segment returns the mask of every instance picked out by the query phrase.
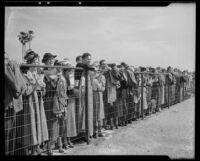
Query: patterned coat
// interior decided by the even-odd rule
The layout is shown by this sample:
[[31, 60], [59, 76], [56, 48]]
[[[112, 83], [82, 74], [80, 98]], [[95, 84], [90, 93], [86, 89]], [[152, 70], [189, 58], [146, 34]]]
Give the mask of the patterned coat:
[[[22, 118], [21, 117], [24, 126], [22, 127], [23, 135], [23, 143], [25, 147], [32, 145], [36, 145], [39, 144], [39, 145], [43, 142], [48, 140], [49, 139], [47, 127], [47, 122], [43, 104], [42, 94], [41, 94], [39, 90], [37, 93], [37, 87], [36, 90], [30, 90], [24, 94], [23, 99], [24, 104], [23, 105], [23, 110], [21, 114]], [[36, 82], [35, 78], [31, 72], [29, 70], [26, 75], [25, 73], [24, 76], [24, 77], [29, 85], [36, 86]], [[39, 93], [40, 95], [40, 96], [38, 95]]]
[[105, 89], [106, 80], [104, 76], [105, 75], [100, 74], [100, 75], [94, 77], [93, 82], [93, 93], [94, 109], [94, 126], [97, 127], [98, 125], [98, 121], [102, 121], [105, 117], [104, 108], [103, 96], [103, 92]]

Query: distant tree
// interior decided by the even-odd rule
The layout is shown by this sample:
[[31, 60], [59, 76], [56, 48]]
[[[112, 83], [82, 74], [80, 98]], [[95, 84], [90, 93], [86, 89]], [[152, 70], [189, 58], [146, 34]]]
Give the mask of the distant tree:
[[20, 32], [18, 36], [17, 36], [22, 45], [22, 59], [24, 62], [24, 58], [26, 49], [26, 43], [30, 44], [29, 45], [29, 49], [31, 49], [31, 42], [34, 37], [33, 34], [35, 33], [31, 30], [30, 29], [27, 33], [25, 32]]

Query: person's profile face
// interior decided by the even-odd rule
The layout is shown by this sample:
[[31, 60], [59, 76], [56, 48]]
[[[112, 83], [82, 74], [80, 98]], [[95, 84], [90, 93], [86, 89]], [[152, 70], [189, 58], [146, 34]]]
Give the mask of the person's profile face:
[[115, 66], [114, 65], [113, 70], [117, 70], [119, 69]]
[[89, 56], [84, 59], [83, 60], [84, 63], [89, 65], [90, 63], [91, 65], [91, 59], [92, 61], [91, 56]]
[[47, 60], [45, 64], [48, 65], [49, 65], [53, 66], [55, 61], [55, 58], [51, 58]]
[[125, 70], [125, 67], [123, 66], [121, 66], [121, 70]]
[[38, 65], [39, 63], [40, 65], [39, 58], [40, 57], [38, 57], [34, 59], [32, 64]]
[[65, 77], [69, 77], [69, 76], [74, 74], [74, 69], [65, 69], [63, 73]]
[[104, 61], [101, 63], [101, 67], [104, 68], [106, 67], [106, 61]]
[[77, 63], [81, 63], [82, 62], [82, 58], [80, 57], [77, 61]]

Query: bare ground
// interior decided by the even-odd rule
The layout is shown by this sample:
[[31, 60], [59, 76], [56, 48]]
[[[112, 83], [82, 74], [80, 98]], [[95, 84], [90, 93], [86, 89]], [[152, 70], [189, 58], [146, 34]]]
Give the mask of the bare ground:
[[194, 118], [195, 104], [195, 96], [183, 102], [165, 109], [160, 112], [147, 117], [142, 120], [135, 121], [131, 124], [125, 127], [121, 127], [112, 131], [108, 130], [104, 131], [105, 136], [104, 138], [92, 139], [89, 145], [84, 144], [76, 145], [75, 148], [68, 151], [63, 155], [166, 155], [172, 158], [194, 158], [194, 128], [195, 122]]

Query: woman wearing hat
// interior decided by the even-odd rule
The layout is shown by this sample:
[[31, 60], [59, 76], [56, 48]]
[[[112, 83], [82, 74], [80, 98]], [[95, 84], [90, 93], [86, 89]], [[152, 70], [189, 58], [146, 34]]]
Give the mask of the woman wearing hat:
[[93, 112], [94, 112], [93, 118], [94, 122], [94, 136], [95, 138], [99, 136], [100, 137], [104, 136], [103, 135], [101, 132], [101, 129], [103, 124], [103, 120], [105, 117], [104, 111], [103, 94], [104, 89], [105, 91], [105, 86], [106, 80], [103, 74], [100, 72], [99, 67], [99, 62], [97, 61], [93, 63], [93, 65], [96, 70], [96, 71], [93, 72], [93, 96], [94, 108]]
[[[24, 108], [23, 109], [23, 122], [24, 126], [23, 129], [23, 133], [24, 137], [23, 138], [23, 142], [24, 146], [29, 148], [30, 144], [31, 146], [32, 154], [35, 155], [40, 154], [41, 150], [40, 149], [40, 145], [49, 139], [48, 133], [46, 116], [45, 114], [43, 102], [43, 97], [45, 90], [46, 85], [43, 81], [44, 75], [38, 72], [37, 68], [33, 67], [31, 68], [23, 68], [23, 74], [26, 80], [33, 86], [37, 86], [35, 91], [34, 91], [28, 95], [23, 97], [23, 102], [28, 102], [23, 104]], [[27, 64], [35, 64], [35, 65], [39, 64], [39, 56], [34, 51], [30, 50], [28, 50], [24, 58], [25, 59]]]
[[[56, 93], [53, 98], [52, 97], [54, 103], [53, 112], [55, 115], [55, 119], [54, 117], [55, 123], [56, 125], [57, 123], [57, 129], [55, 132], [57, 131], [56, 135], [53, 135], [56, 137], [57, 135], [57, 142], [56, 142], [59, 153], [63, 153], [64, 152], [63, 147], [64, 146], [63, 143], [62, 139], [65, 133], [66, 129], [65, 121], [67, 118], [67, 99], [68, 99], [66, 91], [66, 81], [63, 75], [63, 69], [61, 68], [56, 68], [57, 70], [57, 74], [56, 89], [55, 91]], [[62, 66], [62, 64], [60, 61], [56, 60], [54, 64], [56, 66]], [[65, 140], [64, 141], [65, 143]]]
[[65, 67], [69, 67], [63, 70], [63, 75], [66, 81], [66, 90], [68, 98], [67, 101], [67, 109], [65, 122], [66, 130], [64, 135], [64, 139], [68, 139], [66, 140], [68, 141], [64, 142], [64, 147], [65, 149], [69, 148], [73, 148], [74, 147], [71, 141], [71, 138], [77, 136], [76, 121], [76, 119], [75, 114], [76, 116], [75, 109], [75, 97], [76, 99], [75, 93], [76, 95], [74, 88], [74, 82], [75, 84], [74, 75], [74, 69], [73, 69], [71, 64], [69, 62], [64, 64]]
[[[44, 106], [47, 119], [47, 123], [49, 136], [49, 140], [47, 143], [47, 153], [48, 155], [52, 155], [53, 154], [52, 150], [55, 146], [55, 142], [56, 143], [59, 136], [58, 122], [57, 115], [57, 114], [54, 109], [59, 109], [58, 104], [56, 104], [55, 99], [53, 99], [56, 95], [57, 82], [58, 76], [57, 77], [58, 70], [57, 72], [56, 68], [44, 68], [44, 76], [45, 74], [44, 80], [46, 84], [46, 94], [44, 98]], [[54, 66], [55, 59], [56, 55], [52, 55], [51, 53], [45, 53], [43, 57], [42, 61], [45, 65]]]

